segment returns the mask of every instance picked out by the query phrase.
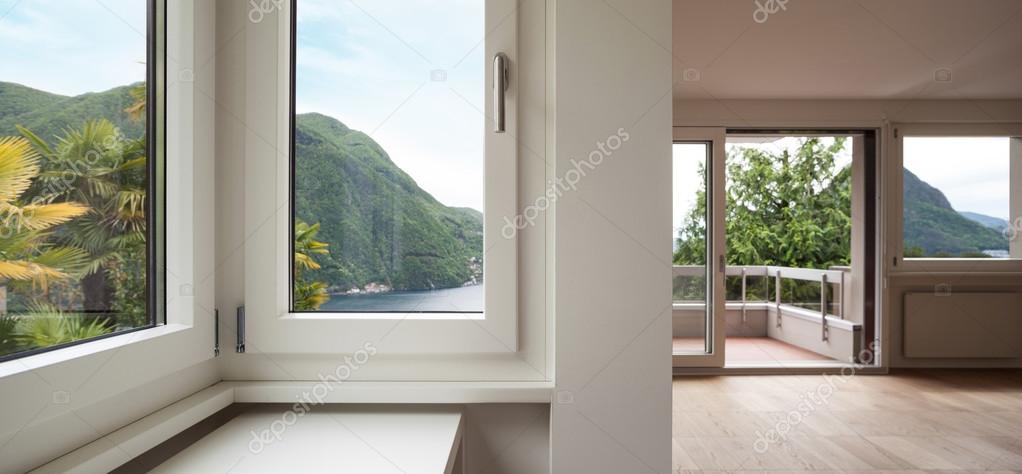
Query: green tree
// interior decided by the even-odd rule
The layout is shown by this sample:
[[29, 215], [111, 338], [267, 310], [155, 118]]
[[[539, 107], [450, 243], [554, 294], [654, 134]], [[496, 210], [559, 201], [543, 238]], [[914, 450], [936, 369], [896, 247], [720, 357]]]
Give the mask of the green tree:
[[38, 304], [30, 308], [29, 315], [18, 318], [16, 336], [26, 348], [44, 347], [97, 337], [111, 332], [107, 319], [99, 319], [80, 314], [66, 313], [50, 305], [44, 304]]
[[[6, 137], [0, 139], [0, 287], [5, 287], [8, 282], [30, 282], [45, 289], [50, 280], [68, 278], [70, 274], [80, 271], [86, 255], [79, 247], [54, 245], [49, 241], [54, 227], [64, 224], [89, 212], [88, 206], [73, 201], [49, 202], [42, 200], [24, 201], [26, 192], [40, 176], [39, 156], [23, 138]], [[5, 312], [7, 308], [0, 308], [0, 312]]]
[[[21, 318], [8, 314], [7, 291], [9, 285], [22, 285], [47, 291], [51, 282], [69, 279], [83, 270], [87, 257], [85, 250], [74, 247], [55, 245], [50, 241], [55, 228], [89, 211], [88, 207], [76, 202], [47, 202], [43, 200], [25, 201], [26, 192], [39, 177], [40, 170], [39, 157], [29, 142], [21, 138], [7, 137], [0, 139], [0, 356], [35, 346], [36, 339], [23, 336], [24, 325], [38, 322], [33, 318]], [[80, 334], [98, 330], [94, 324], [83, 327], [80, 321], [55, 321], [53, 328], [63, 329], [64, 334]], [[34, 331], [33, 334], [42, 334], [46, 331]]]
[[[796, 150], [769, 151], [761, 148], [735, 147], [728, 150], [725, 220], [728, 265], [768, 265], [822, 269], [850, 263], [851, 217], [851, 167], [837, 168], [836, 156], [845, 146], [845, 139], [839, 137], [831, 142], [813, 137], [802, 139]], [[700, 188], [694, 208], [685, 217], [677, 236], [674, 263], [680, 265], [705, 264], [705, 236], [706, 192]], [[793, 289], [800, 285], [787, 285]]]
[[68, 129], [53, 147], [27, 129], [18, 128], [43, 157], [43, 171], [33, 189], [36, 195], [53, 199], [82, 202], [88, 205], [90, 212], [64, 225], [59, 237], [65, 244], [87, 250], [89, 257], [87, 273], [80, 282], [83, 295], [83, 310], [122, 313], [128, 326], [135, 326], [144, 316], [144, 294], [120, 294], [112, 281], [118, 272], [130, 271], [121, 267], [125, 265], [140, 265], [140, 261], [121, 258], [126, 254], [140, 255], [145, 246], [146, 155], [144, 138], [126, 139], [115, 125], [104, 119], [86, 122], [80, 129]]

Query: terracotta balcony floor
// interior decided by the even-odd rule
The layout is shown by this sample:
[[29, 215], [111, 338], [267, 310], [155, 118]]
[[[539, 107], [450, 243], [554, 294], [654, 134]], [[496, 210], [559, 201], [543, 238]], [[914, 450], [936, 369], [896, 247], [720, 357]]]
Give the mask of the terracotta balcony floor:
[[[787, 343], [767, 337], [730, 337], [726, 339], [725, 365], [754, 365], [758, 364], [769, 365], [774, 365], [792, 362], [833, 361], [833, 359]], [[703, 340], [698, 338], [673, 338], [673, 348], [675, 354], [684, 353], [701, 352], [703, 348]]]

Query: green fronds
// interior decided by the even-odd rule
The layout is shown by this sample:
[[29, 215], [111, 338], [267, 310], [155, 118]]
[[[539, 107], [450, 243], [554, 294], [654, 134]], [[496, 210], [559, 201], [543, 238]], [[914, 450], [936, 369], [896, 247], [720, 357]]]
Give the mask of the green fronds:
[[82, 314], [64, 312], [50, 305], [41, 304], [33, 306], [27, 313], [21, 315], [17, 318], [16, 337], [23, 344], [29, 347], [47, 347], [105, 335], [112, 331], [105, 320], [92, 319]]
[[329, 300], [326, 283], [318, 281], [305, 281], [303, 271], [316, 270], [321, 268], [320, 264], [314, 260], [314, 255], [329, 255], [328, 244], [315, 240], [320, 228], [319, 224], [310, 225], [298, 219], [295, 224], [294, 263], [295, 267], [294, 284], [294, 302], [295, 310], [302, 311], [311, 311], [317, 309]]
[[1, 137], [0, 142], [0, 205], [11, 205], [28, 189], [39, 172], [39, 156], [33, 149], [30, 143], [25, 139], [13, 137]]
[[6, 137], [0, 139], [0, 280], [29, 281], [45, 289], [51, 280], [67, 278], [70, 272], [82, 263], [84, 254], [81, 250], [56, 246], [47, 241], [50, 235], [46, 231], [84, 215], [90, 210], [87, 206], [73, 201], [59, 202], [43, 199], [24, 204], [19, 202], [25, 192], [32, 187], [40, 171], [40, 155], [33, 149], [31, 139]]

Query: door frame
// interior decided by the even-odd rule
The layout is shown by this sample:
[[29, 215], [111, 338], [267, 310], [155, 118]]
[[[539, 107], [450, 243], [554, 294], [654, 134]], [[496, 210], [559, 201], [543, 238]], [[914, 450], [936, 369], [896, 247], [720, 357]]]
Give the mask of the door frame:
[[706, 334], [709, 347], [705, 353], [679, 354], [672, 353], [672, 367], [696, 368], [700, 367], [723, 368], [725, 361], [725, 288], [724, 268], [726, 243], [724, 229], [725, 181], [726, 135], [727, 129], [723, 127], [673, 127], [672, 143], [707, 143], [710, 148], [710, 158], [707, 162], [708, 204], [707, 236], [711, 243], [707, 263], [712, 279], [707, 298], [709, 306], [709, 315]]
[[[707, 354], [672, 354], [673, 368], [724, 368], [726, 349], [725, 317], [726, 299], [725, 283], [726, 247], [725, 207], [726, 203], [726, 145], [728, 135], [738, 133], [773, 133], [840, 134], [859, 135], [855, 143], [856, 159], [860, 164], [859, 176], [862, 181], [858, 190], [862, 195], [862, 238], [863, 293], [858, 295], [863, 306], [863, 350], [858, 357], [869, 351], [869, 363], [857, 359], [854, 364], [863, 364], [860, 368], [885, 370], [881, 356], [884, 326], [879, 304], [883, 299], [882, 257], [878, 253], [882, 251], [882, 202], [880, 192], [882, 177], [880, 162], [882, 147], [880, 140], [885, 127], [861, 126], [857, 127], [823, 126], [779, 127], [775, 126], [711, 127], [673, 126], [673, 143], [694, 142], [710, 143], [712, 158], [707, 169], [711, 175], [710, 201], [713, 211], [708, 233], [712, 234], [713, 246], [708, 264], [712, 267], [714, 277], [711, 327], [713, 344]], [[813, 371], [821, 368], [804, 368]], [[835, 361], [838, 368], [843, 363]], [[798, 373], [802, 368], [791, 370]], [[776, 369], [764, 368], [770, 372]]]

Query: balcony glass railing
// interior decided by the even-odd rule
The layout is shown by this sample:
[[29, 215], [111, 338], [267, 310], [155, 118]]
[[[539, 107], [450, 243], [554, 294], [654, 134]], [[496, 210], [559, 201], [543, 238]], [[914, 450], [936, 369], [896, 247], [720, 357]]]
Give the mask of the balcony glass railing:
[[[727, 306], [739, 305], [744, 317], [748, 306], [772, 305], [778, 312], [777, 324], [779, 324], [784, 310], [798, 309], [819, 314], [825, 340], [827, 336], [827, 316], [844, 319], [845, 314], [844, 305], [845, 285], [848, 281], [850, 269], [846, 267], [835, 267], [827, 270], [772, 266], [728, 266], [725, 270], [725, 285]], [[673, 270], [674, 302], [680, 304], [705, 304], [705, 267], [674, 265]]]

